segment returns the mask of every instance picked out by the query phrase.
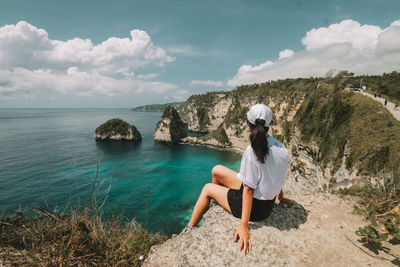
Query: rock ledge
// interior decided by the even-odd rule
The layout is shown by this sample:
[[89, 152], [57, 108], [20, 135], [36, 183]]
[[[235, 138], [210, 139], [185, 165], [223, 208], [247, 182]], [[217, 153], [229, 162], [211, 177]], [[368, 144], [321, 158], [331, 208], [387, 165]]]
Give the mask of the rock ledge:
[[[238, 244], [233, 242], [234, 234], [241, 221], [234, 217], [217, 205], [212, 206], [205, 215], [203, 225], [193, 230], [184, 230], [178, 235], [174, 236], [163, 244], [152, 247], [149, 255], [143, 266], [285, 266], [391, 266], [391, 262], [396, 262], [394, 257], [382, 253], [378, 255], [386, 260], [381, 260], [374, 257], [372, 252], [366, 253], [361, 250], [362, 246], [355, 234], [355, 230], [366, 223], [363, 218], [353, 212], [354, 198], [343, 198], [327, 193], [314, 192], [300, 197], [296, 201], [294, 207], [288, 208], [280, 204], [275, 206], [271, 216], [262, 222], [250, 223], [252, 249], [249, 254], [245, 256], [238, 252]], [[398, 253], [398, 248], [385, 244], [394, 252]]]

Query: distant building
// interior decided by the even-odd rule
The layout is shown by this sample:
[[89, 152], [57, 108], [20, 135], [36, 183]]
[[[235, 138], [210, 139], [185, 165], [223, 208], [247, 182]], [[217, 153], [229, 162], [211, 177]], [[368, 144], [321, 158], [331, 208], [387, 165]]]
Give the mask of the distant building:
[[351, 84], [347, 84], [344, 89], [350, 91], [354, 91], [354, 86]]

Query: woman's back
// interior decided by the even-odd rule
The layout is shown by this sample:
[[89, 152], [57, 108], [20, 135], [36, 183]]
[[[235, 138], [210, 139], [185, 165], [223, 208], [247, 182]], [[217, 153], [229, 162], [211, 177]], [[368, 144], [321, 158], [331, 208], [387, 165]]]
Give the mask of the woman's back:
[[284, 184], [288, 166], [288, 150], [275, 138], [269, 135], [268, 140], [269, 152], [265, 163], [259, 162], [253, 149], [250, 145], [247, 147], [242, 159], [240, 170], [238, 177], [243, 183], [255, 189], [253, 197], [262, 200], [271, 200], [277, 195], [278, 195]]

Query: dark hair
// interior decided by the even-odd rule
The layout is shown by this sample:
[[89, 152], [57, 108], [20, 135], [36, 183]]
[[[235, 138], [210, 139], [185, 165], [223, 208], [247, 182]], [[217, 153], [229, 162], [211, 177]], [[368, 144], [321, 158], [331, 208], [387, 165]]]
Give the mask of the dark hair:
[[258, 161], [262, 163], [265, 163], [269, 150], [267, 137], [267, 133], [269, 129], [268, 127], [264, 127], [265, 123], [265, 121], [261, 119], [257, 119], [254, 124], [253, 124], [248, 121], [247, 121], [250, 127], [251, 132], [250, 134], [250, 138], [251, 146], [255, 152]]

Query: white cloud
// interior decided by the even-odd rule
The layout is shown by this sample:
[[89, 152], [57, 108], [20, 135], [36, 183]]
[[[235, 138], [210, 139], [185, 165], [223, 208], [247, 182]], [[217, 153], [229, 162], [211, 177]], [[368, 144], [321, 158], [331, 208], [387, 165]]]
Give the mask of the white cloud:
[[[145, 75], [134, 76], [133, 70], [149, 65], [160, 66], [175, 59], [168, 55], [164, 49], [154, 45], [150, 37], [144, 30], [132, 30], [129, 38], [123, 38], [111, 37], [95, 46], [90, 39], [76, 38], [64, 41], [50, 39], [47, 32], [43, 29], [39, 29], [23, 20], [14, 25], [6, 25], [0, 28], [0, 95], [26, 95], [38, 90], [83, 96], [100, 95], [108, 96], [131, 92], [163, 92], [177, 88], [177, 86], [169, 83], [146, 81], [159, 75], [152, 73]], [[122, 76], [119, 80], [116, 76]]]
[[48, 70], [30, 70], [22, 68], [15, 68], [12, 70], [0, 70], [0, 95], [11, 96], [16, 96], [29, 94], [33, 94], [37, 91], [55, 92], [61, 94], [69, 94], [81, 96], [91, 96], [95, 95], [112, 96], [131, 92], [136, 93], [151, 92], [160, 93], [179, 88], [175, 85], [170, 83], [154, 82], [145, 81], [128, 76], [121, 79], [117, 79], [99, 74], [79, 71], [77, 67], [71, 67], [64, 73], [55, 72]]
[[316, 29], [315, 28], [307, 32], [305, 37], [303, 37], [302, 42], [304, 46], [305, 44], [307, 50], [319, 49], [324, 48], [330, 46], [334, 44], [345, 43], [351, 43], [353, 47], [361, 51], [373, 49], [376, 45], [377, 41], [377, 36], [382, 32], [381, 28], [377, 26], [367, 25], [361, 25], [356, 21], [351, 20], [347, 19], [349, 20], [344, 20], [339, 23], [330, 25], [329, 27], [323, 27]]
[[[382, 30], [380, 27], [371, 25], [360, 25], [357, 21], [349, 20], [344, 20], [339, 23], [325, 27], [309, 30], [301, 40], [306, 49], [291, 53], [284, 50], [279, 53], [280, 59], [285, 58], [285, 60], [278, 60], [274, 62], [268, 61], [257, 66], [244, 65], [239, 68], [237, 73], [233, 78], [228, 81], [228, 85], [233, 86], [244, 84], [263, 82], [270, 80], [289, 78], [317, 76], [322, 76], [331, 69], [344, 70], [348, 70], [360, 74], [377, 74], [400, 69], [398, 62], [400, 62], [400, 20], [394, 22], [388, 27]], [[293, 54], [289, 57], [284, 57], [289, 54]]]
[[201, 85], [208, 86], [221, 87], [225, 85], [224, 82], [220, 81], [206, 80], [191, 80], [193, 81], [189, 84], [192, 85]]
[[279, 59], [287, 58], [292, 56], [294, 53], [294, 51], [289, 49], [285, 49], [285, 50], [279, 52]]
[[169, 53], [174, 54], [178, 54], [186, 56], [198, 57], [203, 55], [204, 54], [192, 46], [188, 45], [183, 45], [181, 46], [171, 46], [166, 48]]
[[143, 74], [137, 75], [137, 78], [146, 80], [155, 78], [159, 76], [161, 74], [159, 73], [149, 73], [147, 74]]

